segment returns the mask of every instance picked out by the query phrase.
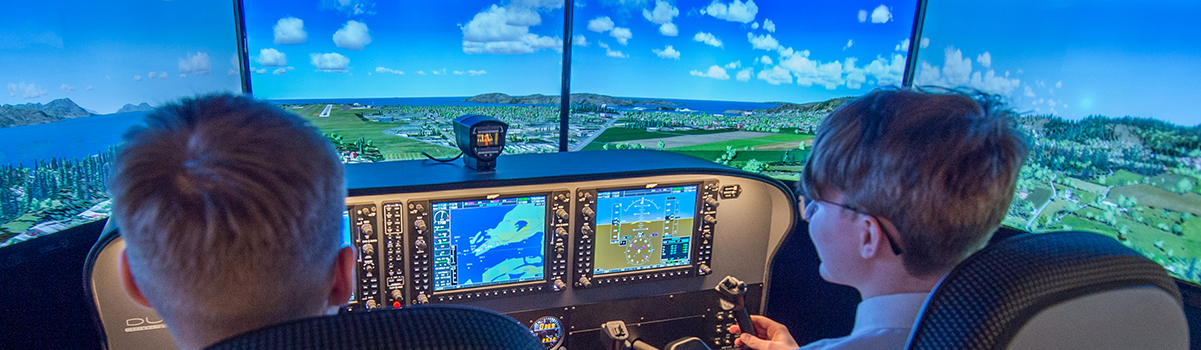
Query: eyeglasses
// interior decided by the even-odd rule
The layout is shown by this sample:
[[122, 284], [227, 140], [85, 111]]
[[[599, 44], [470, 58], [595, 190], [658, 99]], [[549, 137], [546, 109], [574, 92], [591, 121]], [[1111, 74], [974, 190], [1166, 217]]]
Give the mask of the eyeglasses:
[[[807, 220], [811, 218], [812, 214], [808, 209], [811, 203], [816, 202], [821, 202], [837, 206], [847, 210], [874, 218], [877, 222], [881, 222], [880, 218], [874, 215], [865, 212], [855, 207], [844, 204], [836, 203], [832, 202], [815, 200], [807, 198], [804, 198], [804, 212], [803, 218]], [[896, 255], [901, 255], [902, 251], [900, 247], [892, 237], [885, 226], [881, 224], [880, 226], [883, 231], [892, 251]]]

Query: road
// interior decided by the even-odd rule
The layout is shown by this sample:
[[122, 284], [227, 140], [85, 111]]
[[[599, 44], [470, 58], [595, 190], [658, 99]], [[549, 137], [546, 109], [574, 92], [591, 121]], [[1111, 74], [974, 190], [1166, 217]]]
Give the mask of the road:
[[579, 151], [581, 150], [591, 143], [598, 137], [602, 134], [616, 122], [617, 118], [610, 118], [604, 125], [594, 133], [587, 138], [583, 140], [579, 143], [573, 146], [569, 147], [569, 151]]

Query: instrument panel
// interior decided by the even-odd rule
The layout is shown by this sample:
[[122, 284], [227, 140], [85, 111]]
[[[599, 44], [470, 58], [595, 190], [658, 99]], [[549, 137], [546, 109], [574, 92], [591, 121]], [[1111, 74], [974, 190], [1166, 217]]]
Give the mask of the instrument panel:
[[[791, 196], [772, 183], [753, 178], [706, 174], [680, 174], [478, 188], [354, 195], [347, 198], [349, 212], [383, 213], [372, 217], [384, 228], [367, 230], [357, 221], [359, 231], [383, 231], [384, 237], [359, 234], [360, 274], [360, 296], [348, 309], [359, 310], [426, 304], [463, 304], [491, 309], [514, 316], [530, 327], [548, 349], [605, 349], [598, 327], [609, 319], [628, 322], [632, 336], [666, 342], [685, 336], [700, 336], [713, 348], [732, 347], [732, 338], [724, 330], [735, 321], [720, 308], [714, 286], [726, 275], [736, 276], [752, 286], [746, 303], [752, 314], [762, 312], [767, 260], [793, 223]], [[384, 249], [362, 249], [377, 244]]]

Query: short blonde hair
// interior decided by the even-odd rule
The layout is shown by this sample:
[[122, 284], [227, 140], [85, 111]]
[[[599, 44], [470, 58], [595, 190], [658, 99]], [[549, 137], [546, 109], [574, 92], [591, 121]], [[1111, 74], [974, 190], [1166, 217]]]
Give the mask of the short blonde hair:
[[1016, 178], [1028, 152], [1024, 137], [1013, 127], [1012, 112], [1002, 109], [998, 97], [952, 91], [938, 93], [910, 90], [878, 89], [831, 112], [816, 133], [812, 152], [802, 174], [801, 187], [805, 195], [818, 200], [834, 191], [844, 194], [844, 204], [861, 209], [864, 213], [888, 219], [898, 230], [904, 265], [909, 274], [921, 277], [944, 273], [984, 245], [1005, 217], [1014, 193]]
[[188, 99], [161, 107], [146, 115], [146, 126], [130, 131], [117, 157], [109, 187], [113, 201], [113, 212], [125, 241], [131, 271], [144, 295], [164, 317], [183, 313], [206, 322], [274, 323], [281, 314], [293, 313], [298, 301], [314, 302], [316, 289], [326, 283], [341, 243], [341, 227], [346, 193], [343, 166], [328, 140], [298, 117], [266, 103], [227, 94]]

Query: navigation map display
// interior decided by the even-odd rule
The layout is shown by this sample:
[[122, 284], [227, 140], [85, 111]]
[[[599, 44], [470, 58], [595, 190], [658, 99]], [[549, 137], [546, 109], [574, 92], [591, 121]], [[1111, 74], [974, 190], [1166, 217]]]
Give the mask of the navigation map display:
[[694, 222], [697, 200], [697, 185], [658, 188], [603, 191], [597, 193], [597, 216], [594, 275], [689, 265], [691, 241], [694, 229]]
[[434, 292], [502, 284], [544, 280], [545, 238], [547, 218], [546, 196], [525, 196], [498, 199], [432, 203], [434, 254]]

